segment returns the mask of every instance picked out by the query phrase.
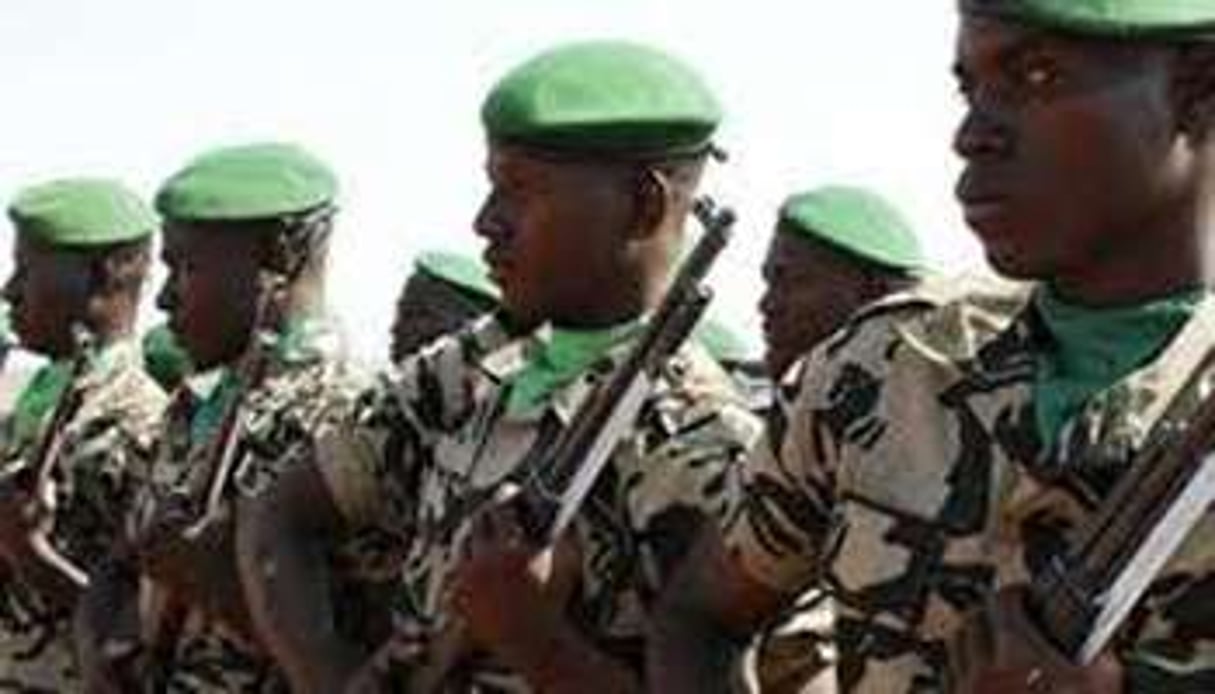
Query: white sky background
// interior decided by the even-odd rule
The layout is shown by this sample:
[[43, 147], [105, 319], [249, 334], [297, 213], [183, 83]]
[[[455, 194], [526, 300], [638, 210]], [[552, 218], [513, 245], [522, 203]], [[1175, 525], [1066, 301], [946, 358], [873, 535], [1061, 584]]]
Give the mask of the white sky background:
[[[964, 228], [950, 192], [957, 166], [948, 144], [959, 108], [949, 71], [955, 22], [953, 0], [750, 0], [742, 3], [698, 0], [451, 0], [430, 3], [384, 0], [1, 0], [0, 5], [0, 71], [4, 93], [0, 132], [0, 196], [7, 200], [24, 184], [62, 175], [115, 175], [151, 195], [159, 181], [204, 147], [264, 139], [291, 139], [314, 149], [338, 170], [344, 188], [332, 269], [331, 301], [363, 358], [383, 355], [393, 301], [415, 251], [436, 247], [480, 253], [469, 223], [486, 189], [482, 169], [483, 143], [476, 112], [486, 90], [507, 68], [560, 40], [597, 37], [628, 38], [654, 43], [686, 58], [706, 75], [728, 110], [720, 141], [733, 155], [709, 177], [708, 189], [741, 212], [735, 240], [716, 273], [716, 312], [755, 333], [760, 264], [779, 201], [790, 191], [831, 182], [862, 183], [877, 188], [902, 207], [919, 228], [931, 259], [951, 271], [982, 264], [978, 248]], [[2, 226], [0, 244], [10, 249], [12, 228]], [[0, 271], [12, 267], [7, 253], [0, 257]]]

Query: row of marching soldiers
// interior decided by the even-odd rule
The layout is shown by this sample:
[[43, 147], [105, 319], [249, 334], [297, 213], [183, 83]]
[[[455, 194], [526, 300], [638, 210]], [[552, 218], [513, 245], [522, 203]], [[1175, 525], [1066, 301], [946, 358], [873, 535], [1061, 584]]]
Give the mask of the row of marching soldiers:
[[[997, 272], [1033, 282], [1013, 287], [928, 278], [909, 228], [877, 195], [841, 186], [791, 196], [781, 208], [762, 273], [769, 287], [761, 306], [776, 404], [752, 404], [696, 336], [620, 392], [636, 409], [605, 424], [606, 467], [585, 479], [552, 456], [662, 322], [692, 215], [714, 232], [729, 219], [694, 201], [722, 113], [712, 92], [689, 66], [649, 46], [590, 41], [556, 47], [508, 71], [482, 102], [490, 191], [474, 218], [494, 296], [480, 298], [466, 275], [454, 296], [403, 301], [392, 365], [371, 374], [348, 363], [324, 305], [328, 239], [340, 228], [335, 175], [297, 146], [259, 143], [201, 154], [161, 184], [151, 213], [136, 196], [107, 181], [62, 181], [31, 188], [12, 202], [17, 266], [6, 292], [22, 347], [53, 358], [38, 416], [13, 417], [0, 505], [3, 588], [0, 687], [18, 691], [407, 691], [705, 692], [752, 686], [765, 691], [1215, 691], [1211, 513], [1205, 515], [1107, 646], [1078, 663], [1040, 632], [1043, 576], [1160, 423], [1175, 432], [1215, 339], [1199, 246], [1210, 188], [1215, 8], [1186, 0], [962, 0], [956, 69], [968, 110], [954, 145], [966, 165], [957, 193]], [[143, 371], [131, 330], [155, 230], [168, 276], [157, 300], [195, 371], [166, 397]], [[408, 333], [454, 307], [478, 315], [418, 345]]]
[[[337, 177], [322, 161], [296, 144], [262, 143], [216, 149], [196, 157], [160, 185], [151, 207], [114, 180], [90, 178], [58, 180], [24, 189], [8, 207], [15, 233], [15, 269], [4, 293], [21, 347], [53, 360], [29, 384], [8, 424], [0, 519], [5, 573], [0, 588], [0, 691], [378, 691], [576, 686], [617, 690], [639, 685], [647, 615], [702, 523], [724, 521], [739, 465], [759, 435], [763, 367], [748, 365], [720, 324], [705, 324], [653, 374], [639, 415], [617, 434], [611, 460], [566, 534], [551, 548], [531, 546], [499, 489], [527, 486], [534, 452], [553, 444], [580, 404], [624, 358], [668, 286], [720, 115], [716, 99], [691, 68], [654, 49], [629, 43], [589, 42], [559, 46], [501, 78], [483, 104], [491, 188], [473, 226], [486, 246], [484, 265], [437, 252], [422, 255], [398, 302], [389, 367], [376, 374], [349, 361], [325, 300], [328, 247], [339, 225]], [[794, 196], [784, 205], [766, 268], [770, 370], [779, 372], [862, 303], [912, 283], [920, 261], [914, 235], [884, 200], [860, 188], [830, 187]], [[167, 276], [155, 299], [169, 321], [154, 337], [183, 351], [183, 365], [153, 378], [133, 334], [156, 232]], [[763, 670], [787, 689], [822, 672], [829, 651], [791, 617], [786, 635], [769, 638]], [[466, 631], [446, 666], [429, 673], [454, 623]], [[154, 357], [165, 348], [145, 339]]]

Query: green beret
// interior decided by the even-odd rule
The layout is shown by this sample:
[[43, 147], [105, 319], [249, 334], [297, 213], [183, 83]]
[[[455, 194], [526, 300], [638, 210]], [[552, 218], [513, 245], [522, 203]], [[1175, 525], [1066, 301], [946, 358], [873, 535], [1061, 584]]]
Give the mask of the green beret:
[[483, 263], [472, 257], [441, 251], [428, 251], [420, 254], [415, 261], [415, 270], [436, 278], [476, 296], [495, 301], [500, 297], [499, 289], [490, 278], [488, 271]]
[[708, 318], [699, 323], [694, 333], [696, 339], [715, 360], [722, 363], [735, 363], [745, 361], [751, 357], [752, 353], [745, 341], [734, 331], [721, 322], [712, 318]]
[[689, 66], [653, 48], [625, 42], [596, 41], [567, 44], [538, 55], [507, 73], [492, 89], [482, 106], [481, 119], [491, 141], [517, 144], [548, 150], [610, 155], [657, 156], [706, 151], [722, 114], [718, 102], [703, 80]]
[[985, 14], [1045, 28], [1088, 35], [1122, 38], [1146, 37], [1187, 38], [1215, 32], [1215, 3], [1210, 0], [959, 0], [963, 12], [981, 15]]
[[18, 194], [8, 209], [9, 217], [20, 233], [34, 238], [52, 247], [85, 248], [131, 241], [149, 237], [159, 225], [156, 215], [139, 197], [121, 184], [113, 180], [89, 178], [77, 178], [54, 181], [26, 188]]
[[267, 143], [217, 149], [199, 156], [165, 182], [156, 196], [156, 208], [167, 218], [197, 221], [247, 221], [273, 218], [307, 211], [333, 202], [337, 194], [337, 180], [330, 168], [313, 155], [298, 146], [278, 143]]
[[142, 348], [146, 372], [163, 387], [167, 390], [173, 388], [191, 372], [189, 357], [167, 325], [161, 324], [146, 332], [142, 339]]
[[909, 270], [922, 268], [924, 263], [917, 238], [910, 225], [896, 208], [876, 193], [855, 187], [830, 186], [791, 196], [780, 206], [779, 219], [782, 227], [836, 247], [867, 261], [891, 268]]

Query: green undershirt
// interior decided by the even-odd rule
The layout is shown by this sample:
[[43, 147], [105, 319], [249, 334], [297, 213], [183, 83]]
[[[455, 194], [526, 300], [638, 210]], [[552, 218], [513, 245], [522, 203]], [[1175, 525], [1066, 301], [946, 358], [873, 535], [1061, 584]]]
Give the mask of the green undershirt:
[[[272, 359], [277, 363], [293, 364], [306, 362], [316, 357], [321, 350], [317, 343], [329, 335], [329, 325], [323, 318], [298, 318], [290, 321], [274, 340]], [[239, 384], [234, 369], [224, 366], [221, 371], [215, 384], [202, 398], [193, 411], [190, 421], [190, 433], [191, 441], [199, 442], [207, 440], [218, 428], [227, 410], [229, 402], [239, 392]]]
[[1038, 431], [1043, 441], [1053, 445], [1066, 423], [1080, 412], [1087, 401], [1150, 361], [1191, 317], [1205, 294], [1205, 289], [1193, 289], [1132, 306], [1109, 308], [1092, 308], [1065, 302], [1052, 288], [1044, 288], [1035, 294], [1035, 308], [1050, 336], [1050, 348], [1038, 353], [1034, 389], [1035, 418]]
[[[45, 421], [51, 414], [70, 383], [74, 366], [73, 359], [64, 358], [50, 362], [38, 369], [23, 388], [14, 405], [9, 425], [9, 447], [31, 442], [38, 438]], [[117, 352], [126, 341], [118, 341], [88, 353], [87, 373], [98, 373], [110, 370], [115, 362]]]
[[545, 403], [553, 393], [570, 383], [617, 345], [634, 335], [639, 322], [630, 322], [599, 330], [577, 330], [552, 328], [547, 335], [539, 338], [524, 367], [513, 377], [507, 403], [507, 412], [515, 414], [531, 411]]

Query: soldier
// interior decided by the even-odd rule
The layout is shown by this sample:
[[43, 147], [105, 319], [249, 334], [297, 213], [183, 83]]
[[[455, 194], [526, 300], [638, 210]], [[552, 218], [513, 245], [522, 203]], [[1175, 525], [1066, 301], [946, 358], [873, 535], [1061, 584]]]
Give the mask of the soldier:
[[[1079, 522], [1090, 515], [1153, 427], [1169, 396], [1194, 371], [1183, 356], [1211, 352], [1210, 304], [1202, 288], [1201, 242], [1211, 229], [1205, 201], [1215, 183], [1208, 137], [1215, 100], [1215, 49], [1207, 40], [1215, 26], [1215, 5], [1174, 0], [962, 0], [955, 69], [968, 108], [954, 145], [967, 164], [956, 189], [968, 222], [984, 244], [988, 261], [1005, 276], [1036, 281], [1029, 296], [985, 297], [962, 291], [888, 305], [865, 313], [810, 356], [794, 412], [749, 463], [743, 511], [720, 537], [706, 537], [670, 593], [651, 659], [656, 692], [714, 691], [739, 638], [819, 576], [836, 597], [840, 684], [845, 691], [1118, 692], [1215, 691], [1215, 562], [1215, 520], [1208, 515], [1157, 580], [1111, 647], [1088, 667], [1074, 666], [1052, 648], [1024, 613], [1016, 586], [1043, 572]], [[982, 622], [994, 626], [983, 640], [957, 640]], [[960, 645], [959, 670], [951, 673], [946, 651]]]
[[487, 268], [475, 259], [453, 253], [438, 251], [427, 251], [415, 258], [414, 269], [402, 289], [396, 304], [396, 312], [391, 330], [390, 358], [393, 363], [400, 361], [437, 337], [454, 331], [472, 319], [496, 308], [499, 298], [498, 290], [489, 278]]
[[[866, 305], [915, 286], [925, 266], [916, 234], [898, 209], [875, 192], [853, 186], [826, 186], [789, 196], [781, 205], [763, 269], [766, 286], [759, 306], [764, 320], [766, 374], [773, 384], [782, 384], [795, 393], [801, 370], [793, 367], [797, 359], [844, 325], [851, 316]], [[825, 593], [814, 588], [799, 596], [795, 606], [759, 640], [755, 664], [758, 688], [763, 692], [834, 691], [834, 650], [831, 633], [832, 612]], [[772, 406], [789, 406], [785, 399], [776, 394]]]
[[782, 203], [763, 269], [766, 288], [760, 302], [766, 348], [765, 361], [769, 377], [778, 383], [796, 360], [840, 327], [861, 307], [884, 296], [913, 287], [924, 264], [916, 235], [902, 214], [890, 203], [876, 193], [858, 187], [828, 186], [793, 195]]
[[158, 222], [154, 214], [139, 198], [116, 182], [98, 179], [68, 179], [31, 187], [20, 193], [8, 209], [16, 231], [15, 268], [3, 291], [22, 347], [52, 360], [28, 384], [13, 418], [7, 421], [0, 494], [0, 689], [8, 691], [70, 691], [79, 687], [71, 652], [67, 618], [98, 559], [103, 556], [133, 498], [138, 470], [150, 459], [164, 394], [142, 371], [138, 344], [131, 334], [149, 262], [149, 239]]
[[460, 661], [449, 686], [461, 691], [536, 689], [562, 691], [616, 691], [639, 685], [648, 608], [698, 525], [721, 509], [717, 500], [756, 429], [754, 420], [735, 401], [726, 375], [695, 347], [674, 358], [620, 445], [557, 553], [547, 581], [528, 568], [538, 549], [525, 546], [511, 514], [466, 503], [530, 474], [527, 452], [540, 452], [557, 436], [596, 380], [619, 361], [639, 329], [639, 319], [661, 299], [719, 116], [716, 100], [689, 67], [653, 49], [628, 43], [586, 42], [556, 47], [509, 72], [491, 91], [481, 111], [490, 146], [486, 168], [492, 188], [474, 224], [506, 308], [402, 361], [364, 396], [353, 420], [318, 444], [315, 466], [296, 466], [278, 484], [273, 507], [241, 542], [242, 576], [260, 585], [263, 632], [299, 691], [339, 691], [360, 663], [333, 633], [331, 611], [319, 598], [332, 575], [322, 558], [333, 538], [368, 527], [399, 536], [406, 550], [394, 640], [357, 686], [399, 686], [441, 653], [434, 639], [443, 625], [460, 619], [477, 648]]
[[[80, 618], [79, 646], [94, 686], [131, 686], [124, 676], [150, 681], [162, 691], [248, 691], [272, 689], [279, 683], [269, 660], [263, 657], [251, 636], [231, 553], [231, 495], [256, 496], [323, 430], [358, 390], [342, 361], [340, 340], [324, 309], [327, 250], [335, 213], [336, 179], [327, 166], [297, 146], [271, 143], [224, 148], [201, 155], [163, 183], [155, 202], [165, 218], [163, 256], [170, 272], [158, 300], [189, 359], [201, 372], [213, 372], [211, 389], [197, 394], [195, 387], [180, 387], [166, 413], [159, 454], [117, 558], [89, 590]], [[139, 603], [138, 627], [115, 618]], [[230, 475], [215, 474], [224, 459], [232, 460]]]

